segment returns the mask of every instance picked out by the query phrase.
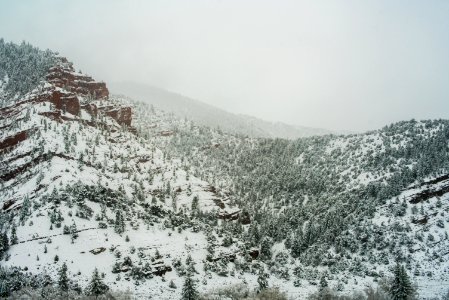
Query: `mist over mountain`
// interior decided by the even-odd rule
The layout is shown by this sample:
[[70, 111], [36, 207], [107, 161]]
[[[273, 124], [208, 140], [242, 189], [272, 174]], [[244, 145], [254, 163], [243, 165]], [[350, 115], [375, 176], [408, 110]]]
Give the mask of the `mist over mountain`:
[[291, 139], [316, 135], [321, 135], [335, 133], [330, 130], [291, 125], [280, 122], [271, 122], [250, 116], [231, 113], [200, 101], [158, 88], [148, 85], [129, 82], [116, 83], [109, 84], [111, 91], [116, 94], [123, 94], [131, 97], [137, 100], [143, 101], [168, 112], [172, 112], [179, 117], [184, 117], [206, 126], [217, 127], [225, 131], [235, 133], [256, 137], [282, 138]]

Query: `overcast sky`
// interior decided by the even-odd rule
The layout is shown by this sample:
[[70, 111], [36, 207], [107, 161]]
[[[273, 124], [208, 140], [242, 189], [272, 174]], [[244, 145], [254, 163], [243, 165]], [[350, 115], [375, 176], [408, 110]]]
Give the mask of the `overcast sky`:
[[0, 36], [9, 41], [28, 41], [40, 47], [54, 50], [69, 58], [84, 72], [104, 81], [133, 81], [146, 83], [188, 96], [233, 112], [247, 114], [273, 121], [281, 121], [294, 124], [342, 130], [363, 130], [379, 128], [388, 123], [404, 119], [449, 118], [449, 1], [416, 1], [408, 0], [362, 1], [358, 0], [326, 1], [243, 1], [207, 1], [187, 0], [135, 1], [94, 0], [76, 1], [51, 0], [8, 1], [0, 0]]

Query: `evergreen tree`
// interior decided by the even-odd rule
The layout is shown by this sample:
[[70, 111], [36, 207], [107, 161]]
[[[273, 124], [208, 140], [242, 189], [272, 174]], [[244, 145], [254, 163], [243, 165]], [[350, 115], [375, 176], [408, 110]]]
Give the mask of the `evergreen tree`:
[[411, 284], [410, 279], [404, 267], [398, 263], [397, 263], [394, 270], [394, 276], [389, 292], [392, 300], [407, 300], [412, 299], [415, 293], [414, 289]]
[[70, 233], [70, 229], [69, 226], [65, 225], [64, 224], [63, 230], [63, 234], [69, 234]]
[[320, 285], [320, 290], [323, 290], [328, 287], [328, 283], [324, 275], [323, 275], [320, 280], [319, 287]]
[[260, 251], [260, 258], [263, 260], [270, 260], [272, 256], [271, 249], [271, 240], [268, 238], [264, 238], [262, 241]]
[[188, 269], [186, 276], [186, 277], [182, 291], [182, 293], [181, 300], [195, 300], [199, 299], [199, 295], [197, 289], [196, 290], [196, 285], [192, 272]]
[[196, 272], [195, 267], [194, 268], [195, 264], [195, 263], [192, 258], [190, 254], [189, 254], [187, 258], [186, 257], [186, 261], [185, 263], [188, 271], [193, 274], [194, 273]]
[[11, 244], [13, 245], [18, 243], [18, 240], [16, 232], [16, 227], [14, 223], [11, 230]]
[[58, 286], [61, 291], [67, 292], [69, 288], [69, 284], [67, 274], [67, 266], [65, 262], [64, 262], [61, 267], [59, 271]]
[[192, 211], [194, 211], [198, 209], [198, 204], [199, 200], [198, 196], [194, 196], [192, 202], [191, 207]]
[[2, 259], [4, 254], [8, 251], [9, 247], [9, 240], [6, 232], [3, 232], [0, 236], [0, 259]]
[[78, 233], [77, 227], [74, 221], [73, 223], [70, 227], [70, 232], [72, 241], [76, 239], [79, 236]]
[[114, 229], [116, 233], [120, 234], [124, 232], [125, 230], [125, 225], [123, 216], [121, 211], [119, 210], [116, 211], [116, 216], [114, 225]]
[[176, 289], [177, 288], [174, 282], [173, 281], [172, 279], [169, 284], [169, 287], [173, 289]]
[[268, 288], [268, 284], [267, 275], [261, 270], [260, 269], [259, 275], [257, 279], [257, 281], [259, 285], [259, 290], [261, 291]]
[[85, 291], [86, 295], [91, 296], [95, 296], [96, 298], [101, 295], [105, 294], [109, 289], [109, 288], [102, 280], [100, 276], [97, 268], [95, 268], [94, 272], [93, 272], [91, 280]]

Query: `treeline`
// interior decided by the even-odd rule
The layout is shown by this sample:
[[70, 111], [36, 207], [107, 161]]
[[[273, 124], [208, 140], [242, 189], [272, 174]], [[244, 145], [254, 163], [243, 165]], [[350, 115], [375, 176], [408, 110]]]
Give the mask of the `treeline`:
[[33, 90], [44, 77], [48, 70], [55, 62], [55, 53], [49, 50], [43, 51], [35, 47], [28, 43], [23, 42], [19, 45], [5, 42], [3, 38], [0, 38], [0, 81], [4, 82], [7, 78], [7, 84], [3, 83], [5, 92], [4, 99], [0, 99], [2, 105], [9, 103], [17, 95], [23, 95]]

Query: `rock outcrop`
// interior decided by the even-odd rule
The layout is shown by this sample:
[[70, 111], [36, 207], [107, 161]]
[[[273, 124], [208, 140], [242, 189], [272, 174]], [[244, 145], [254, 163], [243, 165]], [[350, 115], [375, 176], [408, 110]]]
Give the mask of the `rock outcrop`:
[[[64, 95], [56, 89], [51, 93], [50, 102], [54, 103], [56, 109], [64, 110], [75, 115], [79, 114], [80, 108], [85, 108], [91, 114], [96, 117], [101, 113], [116, 120], [118, 124], [122, 125], [131, 126], [132, 118], [132, 112], [131, 107], [122, 106], [108, 102], [109, 92], [104, 82], [97, 82], [91, 77], [75, 71], [72, 63], [68, 62], [66, 58], [60, 58], [59, 63], [50, 69], [49, 73], [46, 77], [48, 82], [56, 88], [59, 88], [65, 91]], [[86, 100], [87, 104], [82, 107], [80, 105], [80, 96]], [[105, 100], [103, 104], [93, 103], [89, 100]]]
[[101, 114], [103, 114], [112, 118], [119, 124], [122, 125], [131, 126], [132, 118], [132, 111], [131, 107], [117, 105], [112, 103], [111, 104], [103, 103], [103, 101], [100, 103], [89, 103], [81, 107], [86, 110], [90, 114], [96, 117]]
[[[96, 118], [100, 115], [107, 116], [115, 120], [119, 125], [126, 126], [135, 134], [135, 128], [131, 127], [132, 119], [132, 108], [109, 100], [109, 92], [105, 83], [96, 81], [90, 77], [74, 71], [73, 64], [63, 58], [58, 58], [57, 63], [49, 71], [46, 77], [47, 82], [24, 96], [16, 100], [13, 104], [0, 109], [0, 153], [8, 152], [33, 136], [34, 129], [18, 130], [18, 125], [28, 117], [23, 112], [36, 104], [47, 103], [52, 104], [39, 109], [38, 115], [60, 122], [80, 122], [89, 126], [99, 126], [117, 131], [119, 127], [109, 122], [93, 120], [81, 112], [83, 109], [89, 114]], [[7, 181], [24, 172], [37, 163], [48, 160], [47, 155], [40, 155], [18, 165], [13, 168], [9, 165], [0, 165], [0, 180]]]
[[12, 136], [10, 136], [1, 141], [0, 142], [0, 153], [5, 150], [18, 144], [26, 139], [28, 135], [27, 131], [21, 131]]
[[107, 99], [109, 95], [109, 92], [104, 82], [97, 82], [91, 77], [75, 71], [71, 62], [68, 62], [66, 58], [60, 58], [60, 62], [54, 67], [50, 68], [49, 73], [46, 77], [48, 82], [57, 87], [62, 88], [73, 93], [94, 99]]
[[[54, 105], [54, 109], [74, 115], [79, 116], [81, 109], [86, 109], [87, 112], [95, 117], [101, 114], [108, 116], [115, 120], [118, 124], [130, 127], [132, 122], [132, 111], [131, 107], [119, 105], [108, 101], [109, 91], [104, 82], [97, 82], [91, 77], [75, 71], [72, 63], [63, 58], [59, 58], [58, 62], [54, 67], [50, 68], [48, 75], [46, 77], [48, 85], [24, 99], [18, 100], [14, 106], [0, 109], [0, 114], [10, 118], [11, 113], [18, 113], [14, 109], [22, 104], [30, 102], [38, 103], [39, 102], [49, 102]], [[83, 105], [81, 105], [81, 100], [84, 100]]]

